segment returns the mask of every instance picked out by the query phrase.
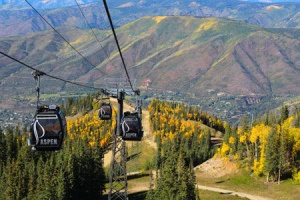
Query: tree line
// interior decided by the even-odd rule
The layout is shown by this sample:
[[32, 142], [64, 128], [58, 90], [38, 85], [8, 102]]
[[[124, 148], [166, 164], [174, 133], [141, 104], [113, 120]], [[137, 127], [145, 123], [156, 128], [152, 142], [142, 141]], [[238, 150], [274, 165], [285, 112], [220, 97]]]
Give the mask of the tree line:
[[72, 116], [78, 113], [87, 113], [92, 110], [100, 107], [97, 99], [99, 98], [100, 94], [101, 93], [97, 92], [93, 94], [88, 93], [87, 96], [73, 97], [69, 97], [64, 101], [61, 103], [60, 107], [63, 113], [67, 116]]
[[251, 171], [258, 176], [265, 176], [267, 181], [277, 181], [279, 184], [282, 178], [293, 178], [296, 182], [300, 183], [300, 108], [296, 109], [293, 114], [290, 114], [287, 106], [282, 106], [280, 116], [270, 112], [264, 117], [259, 117], [252, 122], [246, 117], [243, 118], [241, 126], [231, 126], [227, 124], [225, 128], [224, 141], [221, 148], [218, 149], [217, 156], [224, 157], [229, 157], [230, 159], [244, 162]]

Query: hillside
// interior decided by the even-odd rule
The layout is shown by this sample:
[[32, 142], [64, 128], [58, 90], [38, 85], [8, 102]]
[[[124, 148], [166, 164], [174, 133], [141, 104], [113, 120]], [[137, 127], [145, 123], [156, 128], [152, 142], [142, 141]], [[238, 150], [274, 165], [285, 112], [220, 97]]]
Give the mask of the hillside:
[[[117, 33], [131, 79], [137, 79], [137, 86], [142, 89], [146, 89], [145, 83], [149, 83], [147, 93], [152, 96], [171, 90], [175, 95], [176, 100], [180, 100], [181, 96], [193, 96], [195, 104], [199, 104], [199, 98], [207, 97], [203, 105], [209, 107], [219, 100], [214, 97], [227, 97], [224, 101], [225, 110], [229, 108], [227, 102], [231, 102], [231, 116], [238, 114], [240, 109], [238, 105], [253, 105], [265, 101], [270, 106], [277, 106], [273, 103], [270, 105], [269, 99], [273, 97], [300, 96], [299, 56], [298, 55], [300, 43], [299, 36], [299, 30], [288, 31], [284, 29], [266, 29], [236, 21], [216, 18], [174, 17], [160, 16], [162, 17], [145, 17], [117, 29]], [[25, 63], [51, 75], [96, 87], [106, 87], [105, 78], [120, 77], [125, 75], [117, 50], [110, 31], [95, 30], [97, 35], [101, 42], [99, 44], [91, 32], [72, 27], [62, 26], [58, 30], [73, 47], [84, 56], [86, 60], [73, 50], [57, 33], [52, 30], [37, 33], [21, 37], [8, 37], [0, 39], [0, 50]], [[35, 83], [31, 74], [31, 70], [1, 55], [0, 75], [1, 97], [0, 102], [1, 108], [10, 109], [32, 109], [34, 105]], [[86, 89], [42, 76], [41, 89], [41, 94], [52, 94], [50, 101], [56, 101], [67, 95], [86, 93]], [[41, 97], [47, 99], [47, 95]]]
[[[294, 35], [284, 35], [280, 30], [272, 29], [272, 31], [236, 21], [213, 18], [179, 17], [146, 17], [123, 26], [117, 30], [118, 35], [131, 76], [138, 79], [138, 86], [142, 86], [147, 79], [151, 79], [150, 88], [206, 94], [208, 91], [223, 92], [236, 95], [243, 95], [256, 94], [269, 96], [274, 95], [300, 94], [299, 81], [299, 60], [298, 56], [299, 46], [299, 30], [294, 30]], [[104, 51], [90, 32], [68, 27], [61, 27], [58, 31], [62, 33], [70, 43], [90, 61], [94, 66], [84, 60], [53, 31], [46, 31], [23, 37], [14, 38], [10, 37], [0, 39], [0, 50], [28, 64], [52, 74], [58, 74], [62, 77], [67, 79], [96, 84], [103, 84], [103, 80], [99, 79], [103, 75], [100, 71], [96, 72], [94, 65], [104, 73], [112, 77], [120, 76], [123, 72], [118, 66], [120, 62], [110, 31], [96, 31], [101, 41]], [[30, 84], [28, 80], [24, 83], [13, 77], [30, 77], [27, 70], [6, 58], [1, 57], [1, 62], [6, 64], [1, 66], [2, 81], [0, 86], [5, 86], [3, 91], [7, 94], [12, 91], [16, 94], [21, 91]], [[54, 92], [59, 92], [63, 90], [63, 85], [58, 88], [50, 88]], [[10, 90], [17, 85], [15, 90]], [[111, 58], [107, 58], [104, 52]]]
[[[199, 2], [191, 0], [187, 0], [171, 1], [167, 0], [159, 1], [158, 0], [146, 1], [135, 0], [129, 1], [118, 0], [107, 2], [112, 14], [115, 26], [119, 27], [128, 23], [146, 16], [160, 16], [162, 15], [175, 16], [219, 17], [228, 19], [237, 20], [267, 28], [295, 28], [299, 27], [300, 17], [299, 13], [300, 7], [300, 3], [293, 2], [269, 3], [229, 0], [224, 1], [214, 0], [207, 0]], [[4, 1], [0, 2], [0, 29], [1, 27], [0, 37], [20, 35], [51, 29], [34, 11], [25, 1], [17, 0], [12, 1]], [[75, 1], [42, 1], [31, 0], [30, 3], [49, 21], [52, 26], [56, 27], [66, 25], [77, 27], [85, 29], [89, 28], [84, 19]], [[86, 3], [80, 6], [85, 16], [92, 27], [104, 29], [110, 28], [102, 1], [77, 1], [81, 4]]]

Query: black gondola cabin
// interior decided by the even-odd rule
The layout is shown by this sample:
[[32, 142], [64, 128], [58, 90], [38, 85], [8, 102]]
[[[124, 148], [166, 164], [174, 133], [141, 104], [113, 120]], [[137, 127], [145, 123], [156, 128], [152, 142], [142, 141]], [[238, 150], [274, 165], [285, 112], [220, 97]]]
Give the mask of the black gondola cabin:
[[137, 112], [132, 113], [128, 112], [125, 112], [121, 121], [121, 131], [122, 139], [124, 140], [137, 141], [141, 141], [143, 136], [143, 133], [141, 120]]
[[65, 117], [59, 107], [55, 105], [45, 106], [39, 106], [36, 112], [32, 123], [30, 127], [30, 134], [29, 145], [32, 146], [32, 150], [41, 151], [59, 151], [62, 147], [63, 142], [66, 132], [66, 121]]
[[110, 103], [109, 102], [105, 102], [101, 104], [99, 111], [99, 118], [102, 120], [110, 120], [112, 116], [112, 108]]

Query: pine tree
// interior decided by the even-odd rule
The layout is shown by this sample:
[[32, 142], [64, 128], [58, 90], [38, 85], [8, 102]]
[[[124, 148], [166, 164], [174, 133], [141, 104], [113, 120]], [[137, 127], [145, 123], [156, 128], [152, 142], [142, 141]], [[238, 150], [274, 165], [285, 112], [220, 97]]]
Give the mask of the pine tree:
[[16, 157], [17, 144], [13, 133], [13, 128], [10, 126], [8, 126], [8, 128], [6, 130], [5, 144], [6, 148], [6, 158], [10, 158], [12, 159]]
[[185, 162], [182, 153], [180, 153], [178, 159], [177, 164], [178, 182], [178, 194], [176, 195], [177, 199], [188, 199], [188, 192], [189, 190], [188, 185], [189, 187], [188, 178], [188, 173], [189, 175], [186, 165], [185, 167]]
[[17, 178], [18, 170], [14, 161], [10, 159], [7, 162], [7, 164], [4, 170], [5, 170], [4, 177], [5, 183], [4, 190], [2, 194], [4, 198], [2, 199], [6, 199], [11, 200], [17, 199], [18, 187], [17, 182]]
[[269, 135], [267, 140], [266, 153], [266, 161], [265, 170], [267, 174], [267, 182], [269, 182], [270, 175], [271, 176], [275, 176], [276, 174], [278, 163], [278, 148], [277, 131], [275, 127], [272, 127], [272, 128]]
[[28, 181], [27, 186], [28, 190], [27, 197], [29, 199], [36, 199], [37, 195], [36, 197], [37, 178], [36, 169], [36, 164], [33, 158], [32, 160], [28, 162], [27, 169], [29, 178]]
[[6, 145], [5, 136], [1, 127], [0, 128], [0, 178], [3, 173], [4, 167], [4, 166], [6, 162], [6, 154], [7, 156], [6, 152], [5, 143]]
[[223, 139], [224, 142], [228, 144], [229, 144], [229, 139], [232, 133], [231, 128], [229, 124], [226, 124], [225, 127], [225, 133]]
[[282, 106], [281, 111], [281, 116], [280, 120], [281, 124], [289, 117], [289, 113], [288, 106]]
[[170, 141], [166, 141], [164, 150], [165, 152], [165, 158], [163, 162], [162, 166], [159, 171], [160, 171], [159, 178], [157, 184], [157, 189], [155, 192], [155, 196], [159, 198], [156, 199], [175, 199], [178, 189], [177, 187], [178, 183], [177, 177], [178, 177], [176, 170], [176, 165], [177, 159], [176, 159], [178, 156], [177, 151], [174, 151], [174, 147]]
[[45, 196], [45, 190], [44, 175], [44, 168], [45, 164], [42, 158], [43, 157], [39, 157], [38, 161], [37, 162], [36, 173], [37, 171], [36, 185], [35, 198], [36, 199], [47, 199], [47, 196]]
[[280, 129], [278, 141], [279, 145], [278, 152], [278, 184], [280, 184], [282, 174], [283, 174], [286, 169], [288, 165], [287, 156], [286, 158], [287, 152], [287, 147], [286, 149], [287, 143], [287, 138], [288, 136]]

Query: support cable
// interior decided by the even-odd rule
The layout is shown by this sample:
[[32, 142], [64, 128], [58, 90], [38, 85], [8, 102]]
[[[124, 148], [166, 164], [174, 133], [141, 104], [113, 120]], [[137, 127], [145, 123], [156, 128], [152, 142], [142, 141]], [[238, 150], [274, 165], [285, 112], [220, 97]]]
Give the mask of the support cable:
[[[29, 0], [25, 0], [28, 5], [45, 21], [61, 38], [76, 52], [86, 61], [92, 66], [95, 68], [98, 68], [93, 64], [83, 55], [72, 45], [53, 27], [55, 26], [53, 26], [48, 22], [44, 16], [42, 16], [38, 10], [34, 8], [34, 6], [27, 1]], [[103, 72], [99, 69], [98, 69], [103, 75], [108, 76], [107, 74]]]
[[23, 65], [28, 68], [42, 74], [51, 78], [55, 79], [68, 83], [82, 87], [98, 90], [99, 90], [103, 93], [106, 94], [110, 93], [105, 89], [101, 88], [98, 88], [94, 87], [81, 84], [71, 81], [67, 80], [57, 77], [53, 76], [41, 71], [36, 69], [33, 67], [28, 65], [23, 62], [12, 57], [0, 51], [0, 55], [1, 54], [13, 60], [18, 63]]
[[[76, 3], [80, 11], [86, 22], [89, 27], [89, 28], [92, 32], [94, 36], [103, 50], [104, 53], [109, 60], [112, 64], [115, 68], [115, 66], [113, 64], [113, 63], [109, 56], [104, 49], [102, 44], [101, 43], [101, 42], [98, 37], [97, 37], [95, 32], [88, 21], [84, 13], [77, 0], [75, 0]], [[98, 68], [97, 70], [99, 70]]]
[[132, 84], [130, 80], [130, 79], [125, 63], [121, 50], [117, 37], [112, 21], [109, 10], [107, 5], [106, 0], [103, 0], [103, 1], [106, 11], [110, 24], [115, 40], [117, 45], [118, 49], [122, 62], [124, 68], [127, 76], [128, 81], [132, 90], [133, 92], [134, 90]]
[[40, 76], [45, 75], [45, 73], [40, 71], [36, 71], [31, 74], [33, 75], [36, 82], [36, 86], [37, 98], [37, 108], [39, 107], [40, 99]]

